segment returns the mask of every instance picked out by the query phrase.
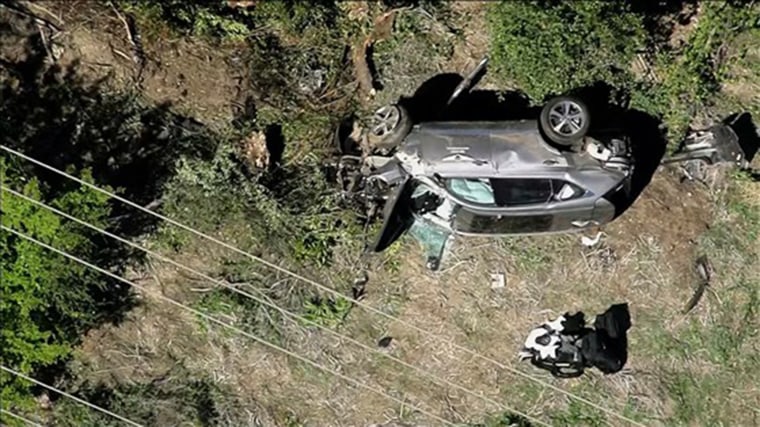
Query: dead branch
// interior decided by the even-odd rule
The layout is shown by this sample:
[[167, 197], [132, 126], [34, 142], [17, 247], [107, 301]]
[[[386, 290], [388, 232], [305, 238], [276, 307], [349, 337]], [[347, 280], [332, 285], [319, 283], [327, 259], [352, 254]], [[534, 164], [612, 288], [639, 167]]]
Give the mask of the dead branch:
[[45, 31], [41, 23], [36, 23], [37, 28], [41, 38], [42, 43], [47, 55], [51, 62], [51, 63], [55, 63], [56, 59], [51, 49], [50, 48], [49, 43], [45, 35]]
[[23, 2], [22, 4], [26, 7], [32, 9], [36, 9], [42, 12], [55, 19], [61, 25], [65, 24], [62, 18], [43, 6], [32, 2]]
[[372, 43], [371, 37], [368, 37], [362, 42], [355, 45], [352, 50], [352, 60], [354, 67], [355, 75], [361, 89], [364, 93], [365, 99], [369, 99], [375, 95], [375, 92], [372, 75], [367, 60], [367, 52]]
[[118, 19], [123, 23], [127, 37], [131, 47], [132, 53], [132, 57], [131, 59], [138, 67], [136, 79], [138, 82], [141, 80], [146, 61], [140, 35], [138, 33], [135, 27], [134, 22], [131, 17], [125, 17], [112, 2], [111, 6]]
[[47, 20], [36, 15], [30, 11], [16, 5], [4, 3], [0, 3], [0, 6], [4, 7], [17, 14], [33, 20], [39, 25], [44, 25], [57, 32], [63, 31], [60, 27]]

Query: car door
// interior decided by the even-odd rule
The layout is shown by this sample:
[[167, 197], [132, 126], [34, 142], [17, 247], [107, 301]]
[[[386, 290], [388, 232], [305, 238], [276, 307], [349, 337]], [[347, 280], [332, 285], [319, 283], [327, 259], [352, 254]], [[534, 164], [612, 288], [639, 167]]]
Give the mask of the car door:
[[472, 180], [468, 183], [461, 183], [462, 179], [447, 179], [446, 187], [449, 192], [461, 206], [455, 218], [453, 227], [457, 232], [465, 234], [528, 234], [579, 229], [592, 225], [593, 204], [586, 198], [589, 194], [577, 185], [565, 181], [536, 177], [524, 178], [499, 178]]
[[552, 179], [552, 196], [547, 205], [547, 210], [553, 213], [553, 222], [551, 231], [574, 231], [598, 225], [598, 222], [594, 220], [594, 203], [595, 199], [589, 191], [572, 182], [558, 179]]
[[382, 252], [404, 234], [414, 222], [414, 218], [411, 209], [411, 197], [414, 190], [413, 179], [407, 175], [393, 190], [386, 202], [383, 213], [384, 220], [380, 230], [373, 243], [366, 249], [373, 252]]

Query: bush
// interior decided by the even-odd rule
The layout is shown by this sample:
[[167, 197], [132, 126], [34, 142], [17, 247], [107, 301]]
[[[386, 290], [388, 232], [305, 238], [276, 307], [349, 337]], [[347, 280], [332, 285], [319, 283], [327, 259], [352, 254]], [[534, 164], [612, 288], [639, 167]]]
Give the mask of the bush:
[[559, 93], [601, 80], [618, 87], [626, 86], [631, 78], [627, 70], [636, 52], [644, 44], [643, 22], [641, 16], [630, 12], [625, 1], [577, 1], [571, 2], [535, 1], [505, 1], [492, 5], [489, 11], [489, 23], [492, 36], [491, 45], [492, 64], [500, 75], [513, 83], [535, 100], [543, 100], [547, 95]]
[[[113, 300], [125, 295], [125, 285], [109, 280], [99, 273], [56, 254], [34, 243], [4, 231], [0, 243], [0, 277], [0, 321], [2, 325], [0, 355], [3, 364], [28, 375], [66, 361], [83, 333], [119, 311], [112, 306]], [[98, 264], [108, 269], [108, 255], [92, 231], [81, 226], [62, 219], [55, 214], [13, 195], [3, 192], [2, 197], [2, 225], [85, 259], [98, 256]], [[34, 178], [23, 180], [18, 171], [5, 169], [9, 162], [0, 157], [0, 167], [3, 171], [2, 185], [17, 189], [28, 197], [42, 201], [98, 226], [104, 227], [109, 213], [106, 196], [84, 188], [58, 193], [52, 191]], [[32, 394], [32, 385], [3, 372], [0, 376], [0, 401], [9, 407], [29, 405]]]
[[727, 63], [722, 56], [721, 51], [745, 31], [752, 28], [760, 28], [759, 7], [751, 8], [744, 4], [728, 2], [705, 2], [702, 6], [702, 12], [695, 28], [682, 49], [673, 50], [663, 47], [656, 56], [656, 66], [661, 75], [661, 84], [654, 87], [633, 106], [642, 106], [649, 112], [661, 116], [674, 134], [679, 135], [685, 131], [694, 116], [712, 105], [715, 97], [721, 89], [721, 85], [727, 78]]
[[228, 41], [242, 41], [249, 37], [255, 29], [272, 28], [293, 35], [300, 35], [312, 28], [328, 28], [334, 24], [337, 14], [335, 2], [329, 0], [312, 2], [291, 0], [275, 1], [262, 1], [249, 8], [231, 7], [226, 0], [203, 1], [167, 0], [121, 0], [119, 5], [127, 11], [133, 13], [145, 22], [157, 25], [164, 25], [171, 30], [182, 34]]

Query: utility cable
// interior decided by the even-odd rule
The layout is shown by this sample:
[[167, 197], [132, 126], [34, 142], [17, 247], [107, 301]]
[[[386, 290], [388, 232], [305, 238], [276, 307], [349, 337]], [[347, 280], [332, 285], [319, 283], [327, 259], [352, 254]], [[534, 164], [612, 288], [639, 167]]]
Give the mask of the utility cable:
[[[204, 319], [222, 326], [247, 337], [271, 349], [282, 353], [318, 369], [331, 374], [357, 386], [365, 389], [402, 405], [413, 409], [431, 418], [450, 426], [456, 426], [456, 424], [417, 406], [409, 403], [401, 399], [388, 394], [383, 390], [369, 385], [340, 372], [324, 366], [314, 361], [266, 340], [260, 337], [179, 302], [173, 299], [151, 291], [144, 287], [82, 259], [3, 225], [0, 225], [0, 229], [4, 230], [87, 267], [158, 298]], [[134, 425], [139, 426], [139, 424], [133, 423]], [[1, 366], [0, 368], [7, 369]]]
[[524, 418], [539, 425], [548, 426], [546, 423], [534, 417], [496, 401], [482, 394], [443, 378], [429, 371], [407, 362], [399, 358], [377, 349], [348, 336], [335, 331], [314, 321], [285, 309], [270, 301], [259, 289], [255, 291], [262, 296], [258, 297], [226, 282], [215, 278], [144, 247], [89, 223], [51, 206], [8, 188], [0, 185], [0, 190], [11, 194], [65, 218], [150, 255], [183, 270], [272, 308], [292, 319], [296, 319], [313, 326], [338, 338], [343, 339], [365, 350], [384, 357], [431, 379], [439, 385], [446, 385], [457, 389]]
[[452, 346], [477, 358], [490, 363], [523, 378], [527, 379], [594, 408], [614, 417], [640, 427], [647, 427], [641, 423], [548, 382], [500, 362], [490, 357], [451, 341], [446, 338], [424, 329], [410, 322], [395, 317], [354, 298], [344, 295], [338, 291], [273, 263], [195, 229], [163, 215], [146, 208], [136, 203], [97, 186], [6, 146], [0, 144], [0, 149], [101, 193], [132, 207], [225, 248], [313, 286], [324, 291], [345, 299], [371, 312], [391, 320], [442, 343]]
[[23, 422], [28, 425], [34, 426], [37, 427], [42, 427], [42, 424], [40, 424], [13, 412], [0, 408], [0, 413], [7, 415], [13, 418]]
[[[98, 411], [108, 415], [135, 427], [143, 427], [142, 425], [122, 416], [82, 399], [50, 385], [44, 383], [5, 366], [0, 365], [0, 369], [9, 373], [17, 376], [49, 390], [69, 398]], [[22, 237], [27, 237], [4, 226], [1, 226], [2, 229], [9, 231]]]

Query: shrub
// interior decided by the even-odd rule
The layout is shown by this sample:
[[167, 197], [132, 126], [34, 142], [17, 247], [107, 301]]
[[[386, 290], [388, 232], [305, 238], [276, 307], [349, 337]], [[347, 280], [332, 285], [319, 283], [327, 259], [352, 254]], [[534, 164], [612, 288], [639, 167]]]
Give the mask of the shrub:
[[[315, 324], [328, 327], [335, 327], [341, 324], [350, 311], [352, 306], [351, 302], [346, 299], [341, 297], [335, 298], [324, 298], [318, 297], [310, 301], [307, 301], [304, 306], [305, 310], [304, 318], [309, 321]], [[307, 321], [305, 324], [310, 325]]]
[[751, 28], [760, 28], [759, 8], [731, 2], [705, 2], [702, 6], [702, 12], [692, 33], [682, 49], [677, 50], [661, 49], [656, 56], [657, 67], [661, 75], [661, 84], [649, 90], [646, 100], [640, 98], [633, 106], [642, 106], [650, 112], [663, 117], [670, 130], [677, 135], [685, 131], [695, 114], [702, 112], [712, 104], [723, 83], [727, 78], [727, 63], [722, 56], [721, 51], [736, 38]]
[[535, 1], [505, 1], [492, 5], [489, 12], [492, 64], [502, 77], [512, 82], [534, 99], [542, 101], [547, 95], [559, 93], [600, 80], [619, 87], [627, 85], [631, 77], [627, 71], [637, 49], [643, 45], [644, 39], [642, 18], [638, 15], [630, 13], [626, 1], [579, 1], [575, 2]]
[[[2, 324], [0, 354], [3, 364], [28, 375], [66, 361], [84, 331], [112, 315], [109, 300], [123, 294], [123, 286], [108, 280], [99, 273], [56, 254], [36, 244], [4, 231], [0, 243], [0, 277], [0, 324]], [[96, 243], [95, 233], [81, 226], [62, 219], [55, 214], [13, 195], [3, 192], [2, 197], [2, 225], [83, 258], [108, 257]], [[28, 197], [45, 202], [93, 224], [103, 227], [109, 214], [106, 197], [89, 189], [82, 188], [57, 194], [50, 191], [35, 178], [29, 179], [23, 184], [18, 173], [6, 169], [7, 163], [4, 158], [0, 158], [3, 173], [1, 185], [17, 189]], [[0, 376], [0, 400], [9, 407], [26, 405], [30, 402], [32, 385], [2, 372]]]

